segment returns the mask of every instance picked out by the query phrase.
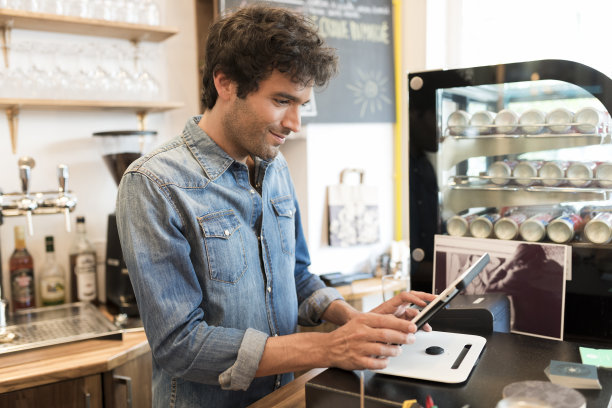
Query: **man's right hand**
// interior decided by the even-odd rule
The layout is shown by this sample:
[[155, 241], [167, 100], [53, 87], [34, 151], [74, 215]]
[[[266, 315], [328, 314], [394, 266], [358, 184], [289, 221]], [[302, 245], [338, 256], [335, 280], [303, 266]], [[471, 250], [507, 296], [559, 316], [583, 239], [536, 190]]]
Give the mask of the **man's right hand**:
[[381, 369], [387, 366], [389, 357], [393, 357], [401, 354], [401, 344], [412, 344], [415, 340], [416, 325], [407, 320], [399, 318], [389, 314], [365, 313], [359, 313], [342, 326], [328, 334], [327, 349], [329, 365], [349, 370], [362, 369]]

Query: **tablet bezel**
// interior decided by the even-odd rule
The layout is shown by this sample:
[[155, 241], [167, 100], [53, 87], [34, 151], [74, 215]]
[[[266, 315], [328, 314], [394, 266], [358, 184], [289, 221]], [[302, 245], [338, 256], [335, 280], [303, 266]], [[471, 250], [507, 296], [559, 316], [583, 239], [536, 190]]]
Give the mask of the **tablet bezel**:
[[488, 253], [484, 253], [480, 258], [461, 274], [441, 293], [418, 313], [411, 321], [417, 325], [417, 329], [420, 329], [425, 324], [440, 310], [444, 307], [460, 292], [468, 286], [471, 282], [485, 267], [490, 262], [490, 257]]

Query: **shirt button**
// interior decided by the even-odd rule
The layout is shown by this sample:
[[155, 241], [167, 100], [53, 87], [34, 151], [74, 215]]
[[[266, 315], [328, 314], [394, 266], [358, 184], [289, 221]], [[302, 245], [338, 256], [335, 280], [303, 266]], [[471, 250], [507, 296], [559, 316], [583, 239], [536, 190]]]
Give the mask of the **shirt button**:
[[269, 293], [272, 291], [272, 288], [269, 286], [268, 285], [267, 290]]
[[277, 388], [280, 387], [280, 381], [276, 381], [276, 384], [275, 384]]
[[224, 232], [225, 237], [226, 236], [229, 236], [230, 234], [229, 230], [226, 229]]
[[291, 216], [292, 216], [293, 212], [290, 210], [289, 212], [288, 210], [288, 215]]
[[278, 334], [274, 334], [274, 337], [278, 337]]
[[251, 189], [250, 192], [251, 194], [255, 194], [255, 190], [253, 189]]

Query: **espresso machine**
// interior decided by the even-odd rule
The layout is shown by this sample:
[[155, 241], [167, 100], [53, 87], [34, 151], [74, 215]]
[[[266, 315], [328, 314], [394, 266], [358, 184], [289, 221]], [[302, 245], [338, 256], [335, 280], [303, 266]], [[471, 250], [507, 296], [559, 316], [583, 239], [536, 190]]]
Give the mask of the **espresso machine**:
[[[108, 216], [105, 276], [107, 307], [110, 313], [117, 315], [126, 315], [130, 317], [138, 317], [139, 313], [133, 289], [122, 253], [117, 226], [115, 212]], [[93, 134], [97, 141], [105, 163], [113, 178], [118, 185], [124, 172], [131, 163], [150, 149], [156, 138], [158, 132], [152, 131], [108, 131], [106, 132], [98, 132]]]

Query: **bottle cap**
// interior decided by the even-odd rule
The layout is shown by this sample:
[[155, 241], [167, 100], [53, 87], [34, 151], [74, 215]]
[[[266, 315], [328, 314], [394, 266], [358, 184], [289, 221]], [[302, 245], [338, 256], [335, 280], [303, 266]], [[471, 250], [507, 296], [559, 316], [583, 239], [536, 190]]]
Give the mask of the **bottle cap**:
[[23, 226], [21, 225], [16, 225], [14, 228], [14, 232], [16, 237], [19, 239], [25, 239], [25, 230]]

